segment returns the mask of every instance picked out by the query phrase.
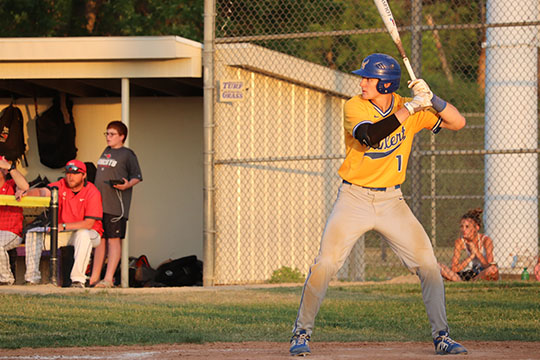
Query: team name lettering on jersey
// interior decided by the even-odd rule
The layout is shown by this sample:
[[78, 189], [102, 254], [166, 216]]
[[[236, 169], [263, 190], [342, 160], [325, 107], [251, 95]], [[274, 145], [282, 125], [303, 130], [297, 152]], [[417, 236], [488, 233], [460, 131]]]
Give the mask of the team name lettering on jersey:
[[115, 167], [117, 163], [117, 161], [113, 159], [110, 159], [100, 158], [97, 163], [99, 167], [99, 165], [109, 167]]
[[379, 148], [377, 152], [367, 151], [364, 156], [374, 159], [382, 158], [391, 154], [397, 149], [406, 138], [405, 132], [405, 128], [406, 127], [402, 126], [401, 132], [395, 134], [391, 136], [389, 136], [382, 140], [379, 144]]

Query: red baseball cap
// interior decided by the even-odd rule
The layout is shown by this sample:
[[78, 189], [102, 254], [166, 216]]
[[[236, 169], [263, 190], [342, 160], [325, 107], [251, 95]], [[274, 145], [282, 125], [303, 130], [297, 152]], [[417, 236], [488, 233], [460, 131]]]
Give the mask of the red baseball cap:
[[65, 172], [68, 173], [81, 173], [85, 174], [87, 170], [85, 165], [82, 161], [74, 159], [68, 162], [67, 163], [65, 167]]

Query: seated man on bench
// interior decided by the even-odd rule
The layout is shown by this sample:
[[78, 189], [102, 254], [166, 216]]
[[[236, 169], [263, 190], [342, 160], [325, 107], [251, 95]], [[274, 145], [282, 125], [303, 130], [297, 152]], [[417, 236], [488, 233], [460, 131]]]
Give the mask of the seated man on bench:
[[[34, 196], [50, 196], [52, 187], [58, 187], [58, 247], [70, 245], [74, 246], [74, 264], [70, 276], [72, 283], [70, 287], [85, 288], [86, 276], [85, 272], [89, 263], [92, 249], [98, 246], [103, 232], [102, 223], [102, 203], [101, 194], [95, 186], [86, 180], [86, 165], [78, 160], [71, 160], [65, 166], [65, 177], [56, 182], [50, 183], [46, 187], [28, 190], [25, 195]], [[50, 235], [45, 236], [47, 229], [33, 229], [26, 234], [26, 268], [25, 279], [27, 284], [39, 284], [41, 277], [39, 266], [42, 251], [50, 249]]]
[[[4, 205], [0, 207], [0, 285], [12, 285], [15, 280], [12, 272], [10, 266], [8, 251], [17, 247], [22, 242], [23, 218], [23, 211], [22, 207]], [[0, 195], [15, 195], [16, 191], [24, 191], [28, 190], [29, 186], [24, 176], [16, 169], [15, 162], [9, 163], [4, 156], [0, 156]], [[12, 176], [8, 180], [8, 174]]]

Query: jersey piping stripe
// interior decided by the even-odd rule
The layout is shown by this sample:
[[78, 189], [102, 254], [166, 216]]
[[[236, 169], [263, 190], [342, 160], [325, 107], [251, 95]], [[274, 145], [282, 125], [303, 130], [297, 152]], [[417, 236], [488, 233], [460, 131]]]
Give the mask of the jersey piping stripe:
[[387, 152], [379, 153], [381, 152], [367, 152], [366, 151], [365, 156], [370, 158], [373, 159], [379, 159], [387, 156], [391, 154], [399, 148], [399, 146], [398, 146], [393, 149]]
[[389, 116], [394, 107], [394, 96], [392, 96], [392, 100], [390, 105], [389, 108], [385, 111], [384, 111], [381, 109], [370, 100], [370, 102], [378, 113], [383, 117]]
[[441, 129], [442, 118], [440, 117], [439, 116], [438, 120], [432, 129], [433, 134], [437, 134], [442, 128]]
[[352, 131], [352, 136], [356, 138], [356, 137], [355, 133], [358, 127], [359, 126], [366, 123], [371, 124], [373, 124], [373, 122], [368, 120], [364, 120], [366, 121], [362, 121], [355, 126], [354, 127]]
[[102, 219], [101, 217], [87, 216], [85, 216], [84, 219], [92, 219], [101, 221]]

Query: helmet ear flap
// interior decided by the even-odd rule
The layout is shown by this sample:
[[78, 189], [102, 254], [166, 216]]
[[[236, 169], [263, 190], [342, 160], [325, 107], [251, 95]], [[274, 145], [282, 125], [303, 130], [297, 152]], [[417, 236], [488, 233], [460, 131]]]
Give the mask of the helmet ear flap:
[[396, 80], [392, 81], [387, 81], [379, 80], [377, 87], [378, 92], [382, 94], [386, 94], [394, 92], [399, 88], [400, 81], [399, 78], [396, 82]]

